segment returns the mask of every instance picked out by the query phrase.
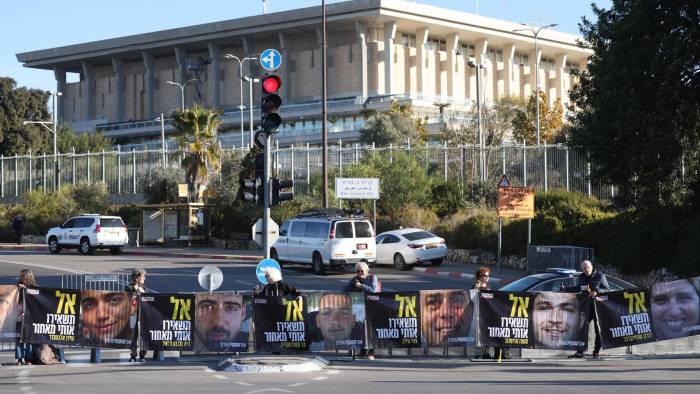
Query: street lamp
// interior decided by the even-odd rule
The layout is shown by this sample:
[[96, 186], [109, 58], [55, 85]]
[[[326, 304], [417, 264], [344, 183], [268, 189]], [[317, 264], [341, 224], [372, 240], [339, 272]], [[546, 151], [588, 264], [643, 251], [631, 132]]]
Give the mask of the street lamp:
[[481, 93], [480, 84], [481, 74], [484, 67], [481, 63], [477, 64], [470, 60], [468, 62], [469, 67], [475, 68], [477, 73], [476, 78], [477, 102], [477, 125], [478, 135], [480, 170], [480, 179], [483, 183], [485, 180], [485, 170], [483, 152], [484, 144], [484, 140], [482, 130], [481, 100]]
[[162, 149], [162, 166], [166, 168], [166, 150], [165, 133], [165, 129], [164, 124], [165, 120], [164, 113], [161, 113], [160, 117], [153, 119], [156, 121], [160, 121], [161, 125], [161, 129]]
[[539, 147], [540, 143], [540, 120], [539, 97], [539, 64], [540, 60], [538, 55], [537, 46], [537, 39], [538, 35], [541, 31], [545, 29], [550, 28], [557, 26], [557, 24], [551, 24], [539, 27], [539, 28], [530, 24], [520, 23], [527, 28], [513, 30], [514, 32], [527, 31], [531, 32], [534, 36], [535, 54], [536, 68], [535, 72], [536, 76], [536, 85], [535, 89], [536, 103], [536, 122], [537, 144]]
[[[240, 120], [241, 142], [241, 148], [244, 144], [244, 137], [243, 112], [244, 108], [243, 101], [243, 79], [244, 81], [242, 70], [244, 61], [253, 61], [258, 59], [255, 57], [245, 57], [241, 59], [235, 55], [229, 54], [222, 56], [227, 59], [237, 60], [239, 64], [239, 69], [240, 89], [240, 103], [239, 107], [240, 113]], [[252, 99], [251, 101], [251, 109], [252, 107]]]
[[[55, 191], [58, 187], [59, 181], [57, 150], [57, 116], [56, 112], [57, 106], [57, 97], [62, 96], [62, 92], [54, 92], [50, 92], [52, 99], [52, 121], [23, 121], [23, 125], [32, 124], [39, 124], [48, 130], [53, 133], [53, 148], [54, 170], [54, 187]], [[53, 127], [49, 127], [50, 124]]]
[[254, 137], [253, 128], [254, 130], [253, 121], [253, 107], [254, 109], [253, 100], [253, 83], [259, 83], [260, 79], [247, 76], [243, 77], [243, 79], [249, 83], [249, 119], [250, 141], [250, 147], [252, 148], [254, 144]]
[[181, 90], [181, 107], [183, 113], [185, 109], [185, 103], [184, 90], [188, 83], [196, 81], [196, 79], [191, 79], [182, 84], [181, 84], [177, 82], [170, 81], [166, 81], [167, 84], [178, 86]]

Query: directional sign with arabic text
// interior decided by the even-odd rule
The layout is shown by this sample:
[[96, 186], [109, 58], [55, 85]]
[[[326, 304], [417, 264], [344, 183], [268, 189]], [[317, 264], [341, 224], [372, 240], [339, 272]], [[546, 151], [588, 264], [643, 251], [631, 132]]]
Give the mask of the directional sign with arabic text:
[[340, 199], [379, 199], [379, 178], [335, 178], [336, 184], [335, 183], [336, 197]]

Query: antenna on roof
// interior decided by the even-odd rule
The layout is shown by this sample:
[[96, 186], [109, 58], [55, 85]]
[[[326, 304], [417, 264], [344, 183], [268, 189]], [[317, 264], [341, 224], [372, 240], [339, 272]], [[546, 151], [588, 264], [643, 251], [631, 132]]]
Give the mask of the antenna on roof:
[[262, 0], [263, 4], [263, 14], [267, 14], [269, 11], [269, 7], [268, 0]]

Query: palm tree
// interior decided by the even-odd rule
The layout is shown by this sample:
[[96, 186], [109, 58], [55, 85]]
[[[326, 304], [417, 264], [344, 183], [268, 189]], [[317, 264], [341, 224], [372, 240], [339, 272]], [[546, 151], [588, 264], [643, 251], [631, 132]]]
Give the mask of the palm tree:
[[221, 122], [221, 112], [199, 106], [195, 106], [183, 111], [175, 111], [173, 118], [173, 126], [177, 133], [175, 139], [178, 145], [179, 153], [183, 158], [181, 166], [185, 172], [186, 180], [190, 189], [194, 186], [196, 191], [197, 200], [199, 201], [201, 186], [208, 184], [210, 170], [219, 170], [221, 150], [216, 137], [218, 128]]

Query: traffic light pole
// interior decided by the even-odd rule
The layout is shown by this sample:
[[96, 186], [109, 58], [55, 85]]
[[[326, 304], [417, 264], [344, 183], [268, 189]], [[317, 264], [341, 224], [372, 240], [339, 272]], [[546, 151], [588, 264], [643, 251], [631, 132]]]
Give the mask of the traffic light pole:
[[264, 257], [269, 260], [270, 257], [269, 229], [270, 215], [270, 189], [271, 167], [270, 152], [271, 136], [267, 134], [264, 150], [264, 177], [263, 181], [264, 203], [263, 230], [263, 241]]

